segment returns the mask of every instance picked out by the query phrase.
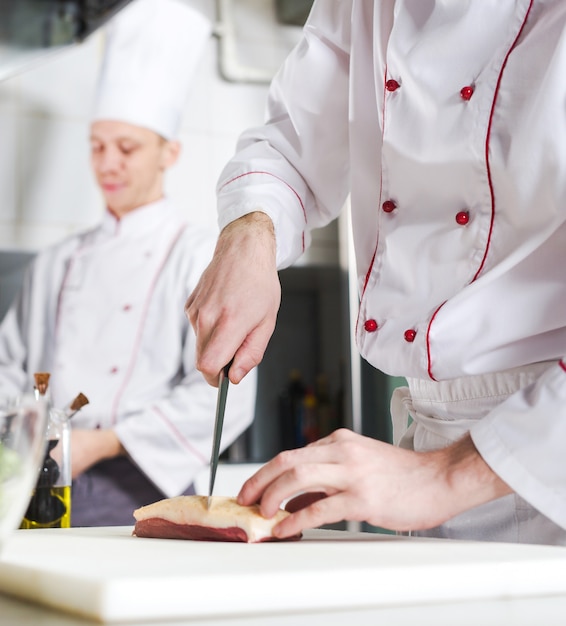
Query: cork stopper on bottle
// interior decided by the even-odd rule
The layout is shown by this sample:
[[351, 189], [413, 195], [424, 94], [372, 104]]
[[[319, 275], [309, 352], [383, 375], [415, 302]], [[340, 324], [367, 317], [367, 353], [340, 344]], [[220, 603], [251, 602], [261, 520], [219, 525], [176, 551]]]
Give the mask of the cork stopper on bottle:
[[74, 412], [78, 411], [84, 406], [89, 403], [88, 399], [83, 393], [79, 393], [70, 404], [69, 409]]
[[34, 374], [35, 383], [35, 387], [40, 395], [43, 396], [47, 393], [48, 385], [49, 383], [50, 373], [44, 372], [39, 372]]

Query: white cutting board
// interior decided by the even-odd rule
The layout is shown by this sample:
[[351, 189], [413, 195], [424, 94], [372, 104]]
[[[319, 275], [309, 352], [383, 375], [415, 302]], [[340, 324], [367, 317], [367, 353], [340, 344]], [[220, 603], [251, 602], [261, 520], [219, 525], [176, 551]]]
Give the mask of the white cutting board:
[[429, 602], [457, 601], [473, 598], [505, 598], [566, 593], [566, 548], [422, 539], [340, 531], [308, 531], [299, 542], [252, 544], [145, 539], [131, 536], [132, 527], [87, 529], [18, 530], [12, 536], [0, 558], [0, 591], [104, 622], [201, 618], [205, 617], [322, 609], [368, 607]]

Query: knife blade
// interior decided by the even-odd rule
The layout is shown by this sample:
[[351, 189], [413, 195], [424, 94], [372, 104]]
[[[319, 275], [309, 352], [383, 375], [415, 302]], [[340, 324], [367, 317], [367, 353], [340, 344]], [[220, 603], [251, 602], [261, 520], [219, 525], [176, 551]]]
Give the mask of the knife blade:
[[233, 361], [233, 358], [227, 365], [223, 367], [219, 375], [219, 380], [215, 420], [214, 427], [211, 457], [210, 460], [210, 476], [209, 489], [207, 501], [207, 510], [210, 506], [211, 496], [212, 496], [218, 464], [221, 440], [229, 382], [228, 373]]

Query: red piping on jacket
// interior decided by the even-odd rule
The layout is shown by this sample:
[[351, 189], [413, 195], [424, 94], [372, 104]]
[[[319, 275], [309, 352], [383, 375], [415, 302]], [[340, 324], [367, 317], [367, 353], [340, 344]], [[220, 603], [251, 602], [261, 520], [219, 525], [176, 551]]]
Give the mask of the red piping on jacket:
[[[363, 299], [363, 298], [376, 257], [379, 239], [379, 228], [373, 255], [366, 274], [360, 298]], [[385, 85], [387, 76], [387, 65], [385, 68], [383, 83], [383, 94], [382, 117], [382, 146], [383, 144], [384, 131], [385, 123], [385, 113], [386, 93], [386, 89]], [[378, 220], [379, 218], [379, 207], [381, 207], [383, 178], [382, 174], [383, 166], [380, 171], [380, 186], [378, 206]], [[359, 313], [356, 320], [355, 335], [357, 332], [359, 321]]]
[[560, 360], [562, 361], [559, 361], [559, 365], [566, 373], [566, 362], [565, 364], [564, 360]]
[[116, 424], [119, 403], [132, 375], [136, 362], [136, 357], [141, 344], [141, 340], [153, 293], [162, 271], [172, 251], [187, 225], [183, 224], [176, 233], [171, 242], [168, 249], [155, 273], [148, 291], [141, 316], [135, 341], [132, 351], [129, 365], [120, 388], [117, 392], [112, 403], [111, 418], [111, 423]]
[[[366, 273], [364, 284], [362, 290], [361, 297], [363, 298], [371, 273], [375, 259], [379, 240], [379, 232], [378, 234], [374, 251], [370, 264]], [[387, 65], [384, 73], [383, 86], [382, 124], [382, 146], [383, 142], [385, 127], [385, 120], [386, 92], [385, 84], [387, 76]], [[383, 165], [380, 171], [380, 186], [378, 206], [378, 219], [379, 217], [379, 208], [381, 205], [382, 197]]]
[[[303, 202], [300, 196], [296, 190], [284, 180], [270, 172], [264, 171], [251, 171], [239, 175], [229, 180], [220, 187], [219, 188], [219, 192], [225, 187], [235, 181], [246, 176], [257, 174], [266, 175], [270, 176], [281, 182], [285, 185], [291, 190], [298, 200], [302, 210], [305, 222], [306, 225], [307, 221], [307, 217], [305, 207]], [[305, 233], [303, 230], [302, 237], [302, 252], [306, 251], [305, 250]]]
[[491, 218], [488, 239], [484, 256], [480, 265], [472, 281], [475, 281], [483, 269], [487, 256], [491, 240], [494, 221], [495, 209], [495, 200], [491, 172], [489, 154], [489, 146], [495, 106], [503, 75], [510, 55], [517, 43], [526, 25], [534, 0], [531, 0], [522, 24], [520, 29], [512, 45], [506, 55], [500, 71], [491, 108], [486, 139], [485, 152], [488, 179], [492, 206]]
[[431, 359], [430, 336], [430, 332], [432, 324], [440, 310], [446, 303], [446, 300], [436, 309], [431, 318], [428, 325], [426, 335], [427, 364], [427, 369], [429, 376], [432, 380], [436, 380], [432, 373]]
[[[479, 276], [484, 267], [490, 247], [493, 230], [495, 213], [495, 197], [491, 172], [489, 153], [490, 140], [495, 107], [503, 75], [510, 55], [522, 34], [525, 27], [533, 5], [534, 0], [531, 0], [519, 31], [505, 57], [501, 67], [496, 85], [488, 124], [485, 146], [485, 154], [486, 166], [491, 202], [491, 214], [489, 232], [484, 255], [478, 269], [471, 282], [474, 282]], [[432, 373], [432, 366], [430, 346], [430, 331], [432, 322], [441, 308], [445, 303], [444, 301], [436, 310], [431, 318], [427, 331], [427, 337], [426, 341], [427, 347], [428, 374], [432, 380], [436, 380]]]

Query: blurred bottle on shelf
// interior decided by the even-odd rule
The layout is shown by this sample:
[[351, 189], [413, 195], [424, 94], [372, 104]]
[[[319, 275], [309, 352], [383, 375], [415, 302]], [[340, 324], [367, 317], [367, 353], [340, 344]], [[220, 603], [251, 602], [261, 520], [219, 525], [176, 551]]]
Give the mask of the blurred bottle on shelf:
[[300, 446], [303, 439], [302, 431], [303, 415], [303, 402], [306, 390], [302, 378], [301, 372], [297, 369], [290, 370], [287, 387], [279, 398], [279, 417], [281, 444], [281, 449], [291, 449]]
[[347, 414], [345, 402], [346, 402], [345, 393], [345, 362], [341, 358], [339, 372], [339, 385], [336, 393], [334, 402], [335, 418], [335, 425], [334, 429], [344, 427], [351, 427], [346, 418]]
[[313, 442], [320, 438], [319, 417], [317, 409], [317, 398], [312, 388], [307, 388], [303, 401], [302, 423], [301, 436], [302, 441], [301, 441], [300, 445], [305, 445]]
[[327, 376], [323, 372], [317, 376], [316, 383], [316, 401], [319, 433], [319, 437], [325, 437], [337, 428], [337, 411], [331, 400], [330, 395]]

